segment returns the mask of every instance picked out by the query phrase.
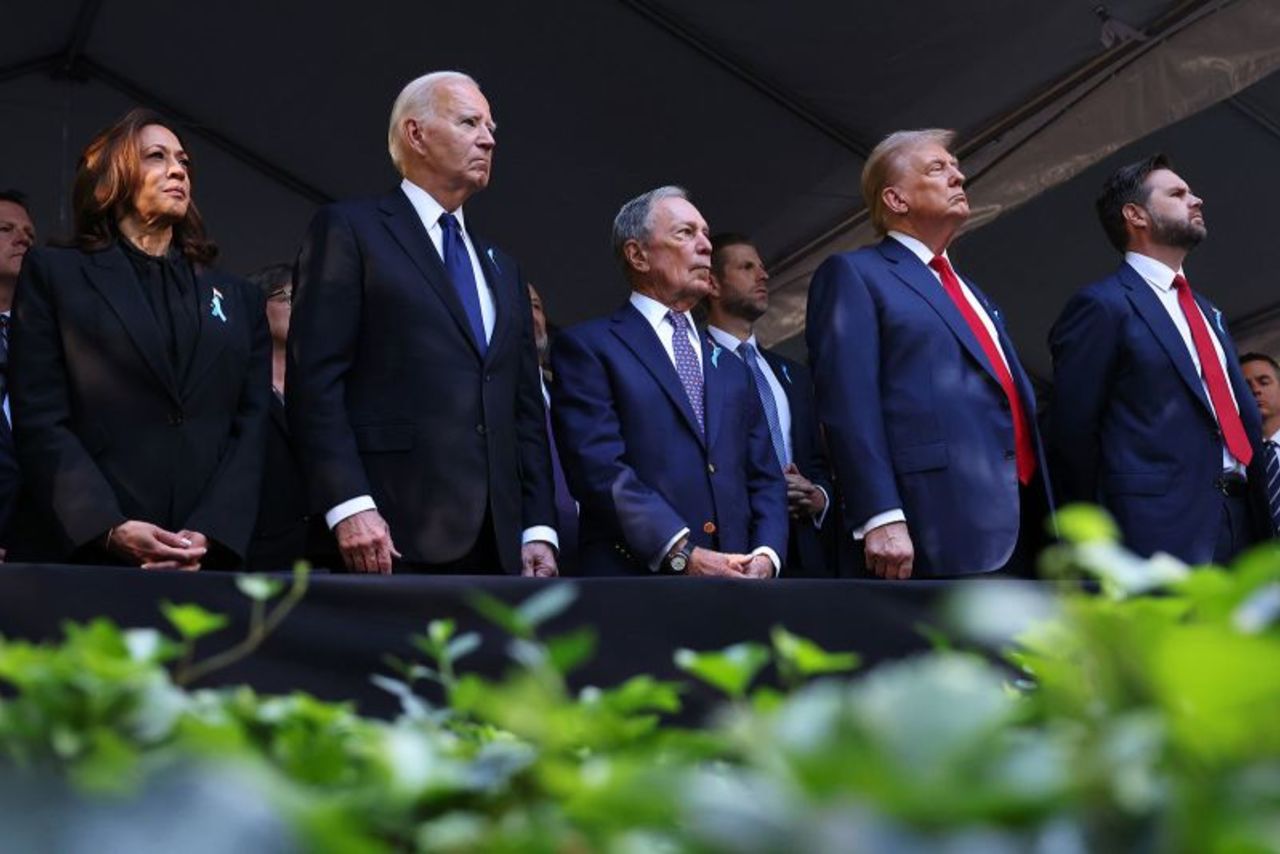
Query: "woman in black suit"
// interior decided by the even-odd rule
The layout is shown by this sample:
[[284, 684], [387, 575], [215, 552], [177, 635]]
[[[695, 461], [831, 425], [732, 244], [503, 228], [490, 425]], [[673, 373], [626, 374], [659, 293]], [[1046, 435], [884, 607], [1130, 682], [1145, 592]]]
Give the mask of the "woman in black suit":
[[229, 567], [242, 562], [255, 518], [269, 394], [269, 342], [261, 297], [252, 286], [208, 268], [216, 253], [191, 197], [190, 159], [176, 133], [155, 113], [136, 108], [92, 140], [81, 157], [73, 193], [76, 233], [73, 248], [31, 249], [18, 282], [11, 346], [11, 394], [16, 449], [24, 476], [29, 519], [41, 519], [48, 530], [19, 537], [13, 551], [19, 559], [128, 564], [148, 568]]

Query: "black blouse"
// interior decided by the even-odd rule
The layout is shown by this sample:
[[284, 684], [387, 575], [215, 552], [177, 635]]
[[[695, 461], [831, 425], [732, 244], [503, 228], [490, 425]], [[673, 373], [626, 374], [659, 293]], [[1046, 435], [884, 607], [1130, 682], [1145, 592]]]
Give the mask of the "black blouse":
[[171, 246], [164, 256], [153, 256], [144, 252], [122, 236], [119, 243], [132, 265], [147, 301], [161, 330], [177, 378], [182, 381], [189, 366], [199, 332], [200, 323], [195, 275], [189, 260], [175, 247]]

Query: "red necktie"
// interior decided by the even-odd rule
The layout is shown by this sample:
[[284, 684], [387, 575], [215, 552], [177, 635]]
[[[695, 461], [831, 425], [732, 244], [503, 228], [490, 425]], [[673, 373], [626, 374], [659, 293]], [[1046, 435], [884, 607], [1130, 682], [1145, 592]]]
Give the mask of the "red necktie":
[[974, 309], [963, 293], [959, 281], [947, 260], [941, 256], [935, 256], [929, 263], [930, 267], [938, 273], [944, 288], [966, 321], [986, 356], [1007, 398], [1012, 413], [1018, 480], [1024, 485], [1028, 484], [1036, 469], [1036, 456], [1026, 415], [1009, 370], [994, 341]]
[[1207, 388], [1212, 405], [1228, 451], [1245, 467], [1249, 464], [1253, 455], [1253, 450], [1245, 432], [1236, 405], [1230, 392], [1224, 372], [1203, 317], [1197, 306], [1186, 278], [1180, 274], [1175, 276], [1173, 283], [1179, 305], [1188, 323], [1201, 367], [1201, 374]]

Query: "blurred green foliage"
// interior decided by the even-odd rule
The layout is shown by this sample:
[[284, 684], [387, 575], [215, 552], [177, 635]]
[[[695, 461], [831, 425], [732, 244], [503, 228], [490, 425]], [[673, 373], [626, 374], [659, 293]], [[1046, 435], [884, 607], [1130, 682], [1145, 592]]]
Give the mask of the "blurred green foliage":
[[[595, 648], [590, 629], [544, 638], [543, 627], [574, 600], [571, 583], [552, 584], [518, 606], [479, 596], [474, 606], [509, 635], [510, 672], [498, 680], [467, 673], [464, 661], [482, 642], [447, 619], [434, 621], [413, 642], [421, 660], [395, 661], [373, 681], [399, 698], [403, 711], [393, 722], [361, 718], [350, 706], [301, 695], [262, 697], [247, 688], [183, 688], [211, 668], [193, 658], [195, 640], [223, 630], [227, 620], [191, 605], [163, 604], [175, 638], [150, 630], [123, 630], [104, 619], [67, 627], [59, 644], [0, 641], [0, 754], [18, 769], [60, 772], [98, 798], [129, 798], [148, 780], [193, 762], [235, 766], [290, 823], [304, 848], [320, 852], [853, 851], [1093, 852], [1280, 852], [1280, 546], [1262, 546], [1231, 567], [1190, 569], [1166, 557], [1140, 560], [1117, 545], [1114, 524], [1094, 508], [1072, 507], [1058, 519], [1067, 541], [1043, 556], [1047, 573], [1094, 578], [1097, 586], [977, 582], [960, 586], [947, 607], [952, 645], [851, 677], [859, 662], [852, 652], [830, 652], [779, 626], [768, 643], [677, 653], [678, 667], [726, 696], [720, 714], [700, 728], [673, 727], [666, 716], [679, 710], [682, 685], [639, 674], [617, 686], [571, 690], [567, 677]], [[250, 637], [232, 648], [245, 655], [306, 590], [303, 572], [291, 588], [248, 580], [240, 587], [253, 603]], [[446, 702], [432, 705], [417, 692], [422, 681], [440, 685]], [[778, 687], [760, 684], [763, 673], [776, 674]]]

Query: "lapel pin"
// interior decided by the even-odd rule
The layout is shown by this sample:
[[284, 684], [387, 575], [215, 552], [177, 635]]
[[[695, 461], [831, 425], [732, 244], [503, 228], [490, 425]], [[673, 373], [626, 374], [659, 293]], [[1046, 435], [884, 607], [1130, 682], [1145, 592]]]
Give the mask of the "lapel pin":
[[494, 250], [491, 246], [486, 249], [486, 254], [496, 270], [500, 272], [500, 268], [496, 259]]
[[220, 290], [215, 287], [212, 290], [211, 309], [210, 314], [225, 324], [228, 320], [223, 310], [222, 304], [223, 300], [223, 295]]
[[1213, 311], [1216, 326], [1221, 334], [1226, 335], [1226, 331], [1224, 327], [1221, 310], [1215, 307]]
[[787, 383], [790, 384], [794, 384], [790, 376], [788, 364], [783, 363], [781, 367], [782, 367], [782, 372]]
[[713, 349], [711, 355], [711, 359], [713, 368], [718, 368], [718, 360], [722, 351], [721, 347], [713, 343]]

